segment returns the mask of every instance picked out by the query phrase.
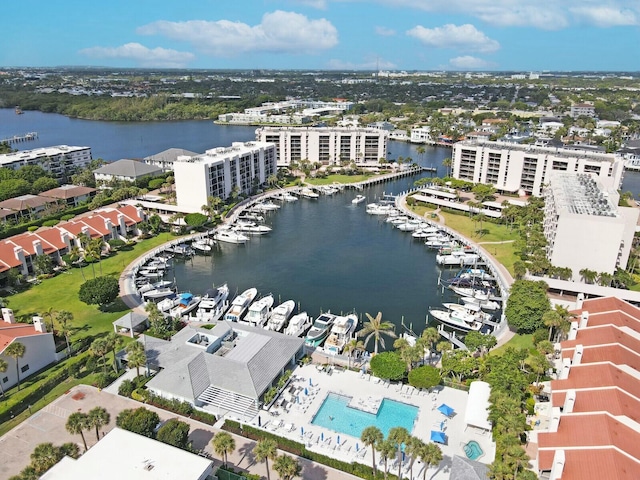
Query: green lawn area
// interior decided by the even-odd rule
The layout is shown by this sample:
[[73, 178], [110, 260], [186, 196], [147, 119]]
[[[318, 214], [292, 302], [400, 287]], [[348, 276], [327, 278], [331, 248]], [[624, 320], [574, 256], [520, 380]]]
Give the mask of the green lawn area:
[[334, 183], [338, 183], [347, 184], [360, 182], [368, 179], [376, 175], [373, 174], [361, 175], [341, 175], [336, 174], [332, 175], [329, 175], [325, 178], [314, 178], [306, 177], [305, 182], [309, 184], [318, 186], [323, 185], [329, 185]]
[[[52, 278], [43, 280], [40, 284], [34, 285], [29, 289], [7, 297], [8, 305], [14, 312], [16, 318], [22, 321], [27, 321], [37, 314], [41, 315], [51, 307], [56, 311], [65, 310], [69, 311], [74, 315], [72, 339], [104, 332], [112, 331], [112, 322], [129, 310], [122, 301], [118, 300], [104, 312], [100, 311], [96, 306], [90, 306], [81, 302], [78, 297], [79, 288], [85, 280], [92, 279], [94, 267], [96, 276], [100, 276], [100, 268], [99, 263], [83, 267], [82, 271], [78, 268], [73, 268]], [[147, 251], [174, 238], [176, 238], [165, 233], [155, 237], [141, 241], [130, 250], [120, 251], [108, 258], [102, 260], [102, 274], [119, 277], [125, 266]], [[50, 321], [45, 317], [46, 323]]]
[[501, 355], [507, 347], [512, 347], [516, 349], [530, 349], [534, 347], [533, 342], [533, 334], [517, 334], [505, 344], [490, 351], [490, 355]]

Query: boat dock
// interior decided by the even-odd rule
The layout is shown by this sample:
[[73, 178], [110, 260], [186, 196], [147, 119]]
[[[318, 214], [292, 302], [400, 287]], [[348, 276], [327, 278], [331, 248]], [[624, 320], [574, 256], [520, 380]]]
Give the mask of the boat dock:
[[462, 350], [468, 350], [467, 346], [456, 336], [455, 332], [450, 332], [445, 330], [443, 324], [439, 324], [437, 328], [439, 334], [455, 346]]
[[0, 143], [6, 143], [10, 145], [12, 144], [24, 142], [34, 140], [36, 140], [38, 136], [38, 132], [29, 132], [22, 135], [16, 135], [2, 139], [1, 138]]

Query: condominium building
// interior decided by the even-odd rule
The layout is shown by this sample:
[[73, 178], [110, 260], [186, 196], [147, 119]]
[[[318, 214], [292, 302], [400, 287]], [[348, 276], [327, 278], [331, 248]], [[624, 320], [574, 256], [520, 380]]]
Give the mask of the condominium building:
[[222, 199], [229, 197], [236, 186], [240, 195], [249, 195], [257, 188], [265, 184], [269, 176], [276, 174], [276, 146], [272, 144], [263, 142], [235, 142], [229, 147], [219, 147], [208, 150], [203, 154], [192, 156], [179, 156], [174, 163], [174, 171], [177, 200], [177, 204], [182, 208], [198, 211], [202, 206], [208, 204], [208, 197], [218, 197]]
[[547, 256], [554, 266], [571, 268], [575, 280], [579, 279], [581, 270], [586, 269], [613, 274], [617, 268], [626, 268], [639, 215], [638, 209], [618, 206], [619, 194], [614, 190], [607, 190], [598, 182], [594, 174], [578, 174], [567, 172], [553, 172], [548, 185], [544, 190], [545, 207], [544, 214], [544, 233], [547, 240]]
[[548, 183], [553, 171], [596, 174], [600, 183], [608, 190], [617, 190], [621, 183], [624, 164], [621, 156], [614, 154], [549, 147], [543, 147], [488, 141], [466, 140], [454, 144], [452, 158], [452, 171], [455, 178], [477, 183], [491, 184], [499, 191], [530, 195], [541, 196], [544, 183]]
[[594, 104], [585, 103], [572, 104], [570, 111], [570, 117], [575, 118], [582, 116], [595, 117], [596, 114]]
[[59, 146], [47, 147], [14, 152], [0, 155], [0, 167], [9, 168], [15, 170], [28, 165], [37, 165], [50, 172], [59, 180], [64, 179], [76, 171], [89, 165], [92, 159], [91, 148], [87, 147], [60, 145]]
[[389, 132], [385, 130], [362, 128], [340, 127], [322, 127], [318, 128], [308, 127], [295, 128], [291, 127], [264, 127], [256, 130], [257, 141], [275, 143], [277, 147], [277, 166], [287, 166], [294, 162], [305, 160], [312, 162], [319, 162], [326, 165], [338, 165], [342, 162], [354, 162], [358, 164], [371, 163], [378, 163], [380, 159], [387, 157], [387, 147]]

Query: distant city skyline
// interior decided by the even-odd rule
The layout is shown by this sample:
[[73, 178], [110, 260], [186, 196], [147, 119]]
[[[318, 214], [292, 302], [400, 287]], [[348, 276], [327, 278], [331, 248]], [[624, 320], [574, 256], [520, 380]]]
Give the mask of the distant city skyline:
[[639, 71], [640, 63], [636, 48], [640, 41], [640, 3], [635, 0], [517, 0], [311, 0], [246, 0], [239, 2], [215, 0], [146, 0], [99, 2], [24, 0], [6, 6], [0, 67], [100, 66], [126, 68], [269, 69], [340, 70], [584, 71]]

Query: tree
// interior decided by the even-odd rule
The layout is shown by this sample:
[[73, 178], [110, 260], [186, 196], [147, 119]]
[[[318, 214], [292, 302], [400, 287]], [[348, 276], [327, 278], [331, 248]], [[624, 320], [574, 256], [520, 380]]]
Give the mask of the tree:
[[449, 177], [450, 175], [450, 169], [452, 165], [452, 159], [450, 158], [446, 158], [442, 161], [442, 165], [446, 167], [447, 171], [447, 172], [446, 176]]
[[26, 351], [26, 348], [24, 344], [17, 341], [13, 341], [12, 343], [8, 345], [4, 351], [4, 355], [14, 358], [16, 369], [18, 392], [20, 389], [19, 359], [23, 357]]
[[209, 218], [205, 215], [195, 212], [197, 213], [190, 213], [185, 215], [184, 219], [186, 224], [191, 227], [195, 229], [201, 228], [203, 226], [208, 222]]
[[301, 467], [298, 461], [292, 457], [284, 454], [277, 457], [274, 461], [273, 468], [278, 474], [281, 480], [290, 480], [301, 473]]
[[56, 314], [56, 318], [60, 325], [60, 332], [64, 336], [67, 347], [67, 352], [70, 357], [71, 355], [71, 350], [69, 338], [71, 330], [70, 324], [74, 318], [72, 312], [63, 310]]
[[379, 442], [377, 447], [379, 452], [380, 452], [381, 458], [384, 462], [384, 478], [386, 479], [388, 475], [388, 460], [393, 456], [396, 451], [396, 443], [389, 439], [385, 439]]
[[106, 338], [107, 345], [109, 349], [113, 355], [113, 365], [114, 371], [117, 375], [118, 371], [116, 357], [116, 351], [121, 344], [122, 340], [121, 336], [114, 332], [110, 332]]
[[188, 438], [190, 427], [188, 423], [181, 421], [176, 418], [173, 418], [164, 423], [157, 432], [156, 439], [164, 443], [183, 449], [188, 449], [189, 442]]
[[95, 280], [96, 276], [94, 262], [101, 259], [101, 253], [102, 239], [95, 239], [99, 241], [99, 242], [94, 241], [89, 237], [85, 235], [81, 242], [83, 244], [84, 252], [84, 259], [90, 259], [94, 278]]
[[80, 288], [79, 293], [79, 299], [83, 302], [90, 305], [95, 304], [101, 307], [113, 302], [119, 296], [119, 283], [117, 278], [109, 276], [101, 276], [83, 283]]
[[96, 438], [99, 442], [100, 438], [99, 433], [99, 429], [107, 425], [110, 421], [110, 415], [107, 410], [103, 407], [98, 406], [91, 409], [88, 413], [88, 426], [95, 428]]
[[521, 280], [517, 280], [512, 284], [510, 293], [505, 312], [509, 325], [522, 333], [531, 333], [543, 325], [542, 317], [550, 308], [549, 300], [546, 294], [547, 288], [547, 284], [541, 281]]
[[464, 342], [468, 349], [473, 352], [479, 351], [483, 354], [487, 351], [494, 347], [497, 343], [495, 336], [489, 334], [485, 334], [475, 331], [469, 331], [465, 337]]
[[443, 457], [442, 451], [439, 446], [434, 443], [430, 443], [425, 444], [425, 445], [421, 452], [420, 456], [425, 466], [423, 470], [423, 479], [426, 479], [426, 474], [429, 467], [438, 465], [442, 461]]
[[368, 313], [366, 315], [369, 321], [365, 323], [363, 328], [358, 332], [358, 336], [365, 337], [364, 344], [366, 347], [371, 339], [374, 338], [374, 354], [378, 354], [378, 343], [385, 349], [385, 343], [382, 335], [386, 335], [392, 338], [397, 338], [397, 336], [393, 330], [395, 327], [393, 323], [382, 320], [382, 312], [378, 312], [375, 318]]
[[136, 376], [140, 376], [139, 369], [141, 366], [145, 366], [147, 360], [145, 351], [144, 347], [141, 343], [137, 342], [130, 342], [125, 348], [127, 355], [127, 364], [129, 367], [136, 368]]
[[109, 345], [106, 339], [102, 338], [98, 338], [92, 342], [90, 346], [90, 352], [95, 356], [99, 356], [102, 360], [103, 368], [103, 372], [106, 376], [106, 355], [109, 351]]
[[48, 255], [44, 254], [42, 255], [37, 255], [35, 259], [35, 270], [37, 274], [42, 275], [48, 275], [54, 272], [54, 267], [53, 260]]
[[49, 319], [50, 327], [50, 331], [54, 333], [54, 317], [56, 317], [56, 312], [53, 307], [49, 307], [42, 315], [43, 318], [47, 318]]
[[51, 442], [38, 444], [30, 455], [31, 461], [30, 465], [34, 468], [35, 472], [38, 476], [37, 478], [51, 468], [62, 459], [62, 456], [59, 448], [55, 447]]
[[80, 434], [83, 442], [84, 448], [85, 453], [88, 448], [84, 435], [83, 430], [90, 428], [88, 417], [88, 415], [81, 412], [73, 412], [68, 418], [65, 427], [68, 432], [72, 434]]
[[160, 420], [158, 414], [143, 407], [140, 407], [136, 409], [126, 409], [120, 412], [116, 419], [116, 425], [121, 428], [150, 438], [155, 438], [155, 428], [158, 424]]
[[495, 199], [496, 189], [492, 185], [479, 183], [475, 185], [472, 189], [472, 191], [477, 202], [480, 204], [487, 201], [493, 200]]
[[398, 471], [398, 478], [401, 479], [402, 477], [401, 473], [402, 465], [402, 449], [403, 445], [407, 442], [410, 437], [409, 432], [403, 427], [392, 427], [389, 431], [388, 437], [389, 441], [395, 443], [397, 447]]
[[[0, 374], [2, 374], [6, 372], [8, 368], [8, 364], [4, 359], [0, 358]], [[5, 395], [4, 388], [2, 384], [4, 382], [0, 381], [0, 391], [3, 398]]]
[[369, 426], [364, 429], [361, 434], [361, 439], [365, 446], [370, 446], [372, 451], [372, 466], [373, 470], [374, 478], [376, 477], [376, 466], [375, 455], [376, 447], [383, 441], [384, 437], [381, 431], [377, 427], [373, 426]]
[[441, 377], [440, 370], [430, 365], [424, 365], [411, 370], [408, 375], [409, 384], [416, 388], [425, 389], [429, 389], [441, 383]]
[[69, 258], [72, 264], [78, 263], [81, 273], [83, 280], [86, 280], [83, 270], [83, 264], [84, 262], [82, 249], [79, 246], [75, 245], [69, 250]]
[[236, 446], [233, 438], [228, 432], [220, 431], [214, 437], [212, 441], [212, 445], [214, 450], [216, 454], [220, 455], [223, 462], [226, 467], [228, 463], [228, 453], [233, 452]]
[[397, 352], [383, 352], [373, 357], [370, 362], [370, 367], [374, 376], [384, 379], [393, 380], [399, 380], [404, 377], [406, 370], [406, 364]]
[[55, 179], [48, 177], [42, 177], [35, 180], [31, 185], [31, 190], [33, 194], [36, 194], [59, 187], [59, 183]]
[[348, 342], [345, 346], [344, 350], [348, 357], [348, 367], [350, 370], [350, 363], [352, 356], [353, 352], [363, 351], [365, 350], [364, 343], [354, 338]]
[[406, 442], [405, 450], [406, 454], [410, 457], [409, 472], [409, 478], [413, 480], [413, 466], [416, 459], [420, 454], [420, 453], [425, 446], [425, 443], [417, 437], [411, 436]]
[[264, 461], [266, 465], [267, 475], [267, 479], [269, 480], [270, 476], [269, 466], [268, 464], [269, 460], [274, 460], [277, 456], [277, 444], [275, 440], [269, 438], [265, 438], [257, 442], [253, 450], [254, 455], [256, 461], [260, 462]]

